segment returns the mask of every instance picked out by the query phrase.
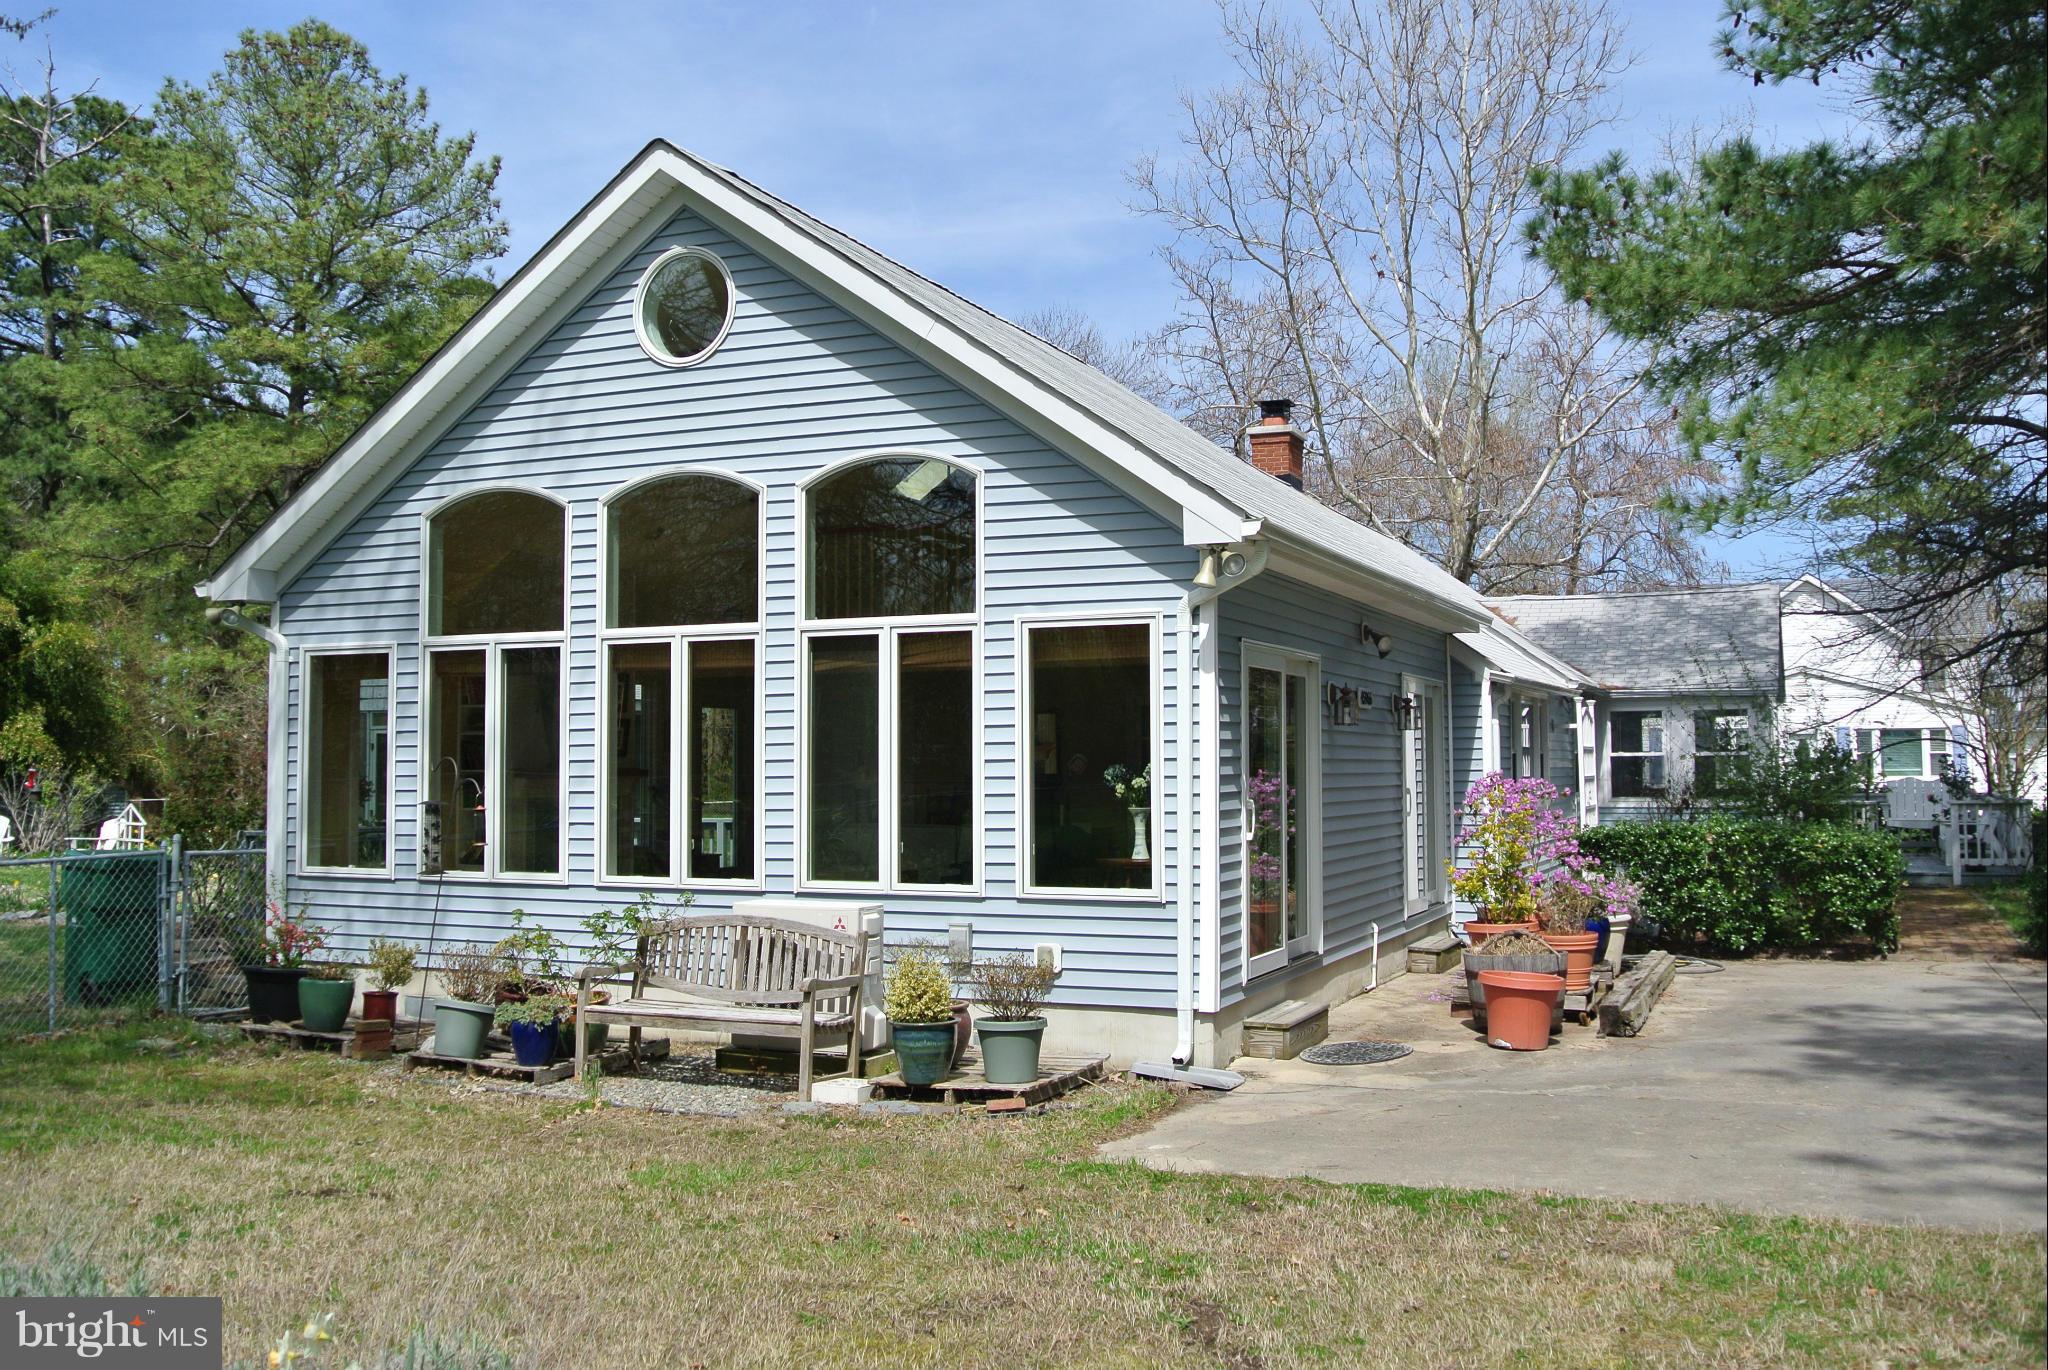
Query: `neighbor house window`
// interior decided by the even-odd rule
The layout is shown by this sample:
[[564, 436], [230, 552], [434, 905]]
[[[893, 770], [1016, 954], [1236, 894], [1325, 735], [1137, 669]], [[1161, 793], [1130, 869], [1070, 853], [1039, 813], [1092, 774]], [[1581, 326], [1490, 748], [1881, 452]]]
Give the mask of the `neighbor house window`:
[[1705, 797], [1716, 794], [1728, 778], [1728, 768], [1739, 757], [1746, 753], [1750, 744], [1750, 717], [1746, 711], [1703, 711], [1694, 713], [1694, 792]]
[[429, 520], [425, 618], [428, 638], [425, 777], [421, 789], [439, 810], [439, 864], [423, 849], [421, 868], [477, 875], [560, 877], [563, 867], [564, 508], [546, 497], [523, 491], [484, 491], [445, 506]]
[[607, 501], [605, 509], [605, 745], [603, 751], [603, 876], [615, 880], [647, 879], [750, 884], [759, 880], [757, 769], [760, 721], [758, 703], [759, 493], [731, 477], [692, 472], [667, 475], [629, 487]]
[[1154, 626], [1149, 622], [1029, 625], [1024, 641], [1025, 700], [1021, 715], [1029, 721], [1027, 809], [1027, 887], [1043, 891], [1155, 890], [1158, 842], [1153, 761], [1156, 751]]
[[809, 884], [944, 888], [972, 887], [977, 878], [979, 771], [976, 605], [977, 486], [973, 472], [940, 460], [905, 456], [867, 460], [832, 471], [806, 490], [805, 621], [802, 665], [805, 694], [802, 749], [803, 879]]
[[389, 731], [390, 653], [381, 651], [366, 653], [309, 653], [305, 669], [303, 794], [304, 862], [307, 867], [385, 871], [388, 865], [389, 823]]
[[689, 366], [713, 353], [730, 326], [734, 307], [733, 283], [722, 262], [707, 252], [692, 248], [675, 248], [660, 256], [641, 278], [635, 297], [635, 325], [641, 345], [651, 358], [667, 366]]
[[1859, 734], [1860, 752], [1871, 767], [1874, 779], [1916, 778], [1923, 776], [1926, 746], [1923, 732], [1918, 729], [1869, 729]]
[[1661, 797], [1667, 783], [1663, 717], [1660, 711], [1617, 710], [1610, 717], [1609, 757], [1612, 795], [1616, 798], [1638, 798]]

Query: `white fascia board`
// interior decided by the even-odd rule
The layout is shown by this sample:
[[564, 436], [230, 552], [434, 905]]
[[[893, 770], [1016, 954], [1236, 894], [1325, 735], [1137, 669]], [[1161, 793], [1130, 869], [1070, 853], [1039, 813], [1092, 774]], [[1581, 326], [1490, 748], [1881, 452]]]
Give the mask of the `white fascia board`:
[[911, 343], [915, 352], [969, 382], [971, 388], [985, 397], [1005, 399], [1041, 421], [1067, 444], [1104, 456], [1129, 477], [1160, 494], [1207, 530], [1239, 529], [1247, 520], [1246, 513], [1136, 444], [1085, 409], [1001, 359], [822, 242], [800, 230], [673, 149], [663, 148], [653, 158], [685, 189], [696, 212], [796, 267], [798, 276], [827, 283], [829, 295], [893, 337]]
[[587, 272], [573, 269], [578, 259], [616, 243], [647, 211], [624, 218], [665, 170], [659, 157], [647, 155], [625, 172], [537, 257], [488, 301], [467, 328], [415, 375], [329, 458], [283, 510], [239, 547], [213, 578], [194, 588], [201, 597], [221, 602], [271, 602], [290, 577], [284, 573], [320, 529], [332, 526], [338, 513], [369, 488], [379, 487], [394, 447], [408, 447], [484, 369], [532, 326], [534, 317], [562, 298]]
[[1473, 631], [1485, 627], [1491, 615], [1474, 594], [1469, 606], [1416, 589], [1387, 575], [1374, 572], [1308, 547], [1277, 538], [1269, 569], [1284, 576], [1339, 595], [1366, 608], [1383, 610], [1414, 624], [1449, 633]]

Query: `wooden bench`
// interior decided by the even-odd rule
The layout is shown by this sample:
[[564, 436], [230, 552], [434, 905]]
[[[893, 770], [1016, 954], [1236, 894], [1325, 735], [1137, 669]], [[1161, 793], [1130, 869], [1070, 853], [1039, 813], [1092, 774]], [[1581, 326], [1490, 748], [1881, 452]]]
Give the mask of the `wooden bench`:
[[[578, 986], [575, 1078], [582, 1079], [586, 1061], [586, 1025], [621, 1025], [629, 1028], [636, 1062], [643, 1028], [715, 1028], [798, 1038], [799, 1098], [811, 1098], [813, 1050], [819, 1035], [846, 1037], [848, 1075], [861, 1075], [861, 988], [867, 960], [867, 933], [830, 931], [797, 921], [726, 913], [686, 917], [647, 927], [638, 938], [634, 960], [620, 965], [585, 967]], [[621, 1000], [591, 1003], [594, 983], [631, 971], [630, 993]], [[652, 997], [650, 990], [680, 995], [687, 999]]]

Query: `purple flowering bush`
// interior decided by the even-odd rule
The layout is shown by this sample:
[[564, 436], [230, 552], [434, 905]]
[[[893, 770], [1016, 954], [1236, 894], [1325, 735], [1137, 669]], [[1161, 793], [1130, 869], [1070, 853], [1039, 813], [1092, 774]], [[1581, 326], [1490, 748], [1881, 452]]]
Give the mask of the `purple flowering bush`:
[[1459, 843], [1475, 850], [1471, 860], [1461, 869], [1454, 861], [1450, 873], [1454, 893], [1475, 905], [1488, 922], [1518, 922], [1535, 919], [1552, 931], [1581, 931], [1587, 918], [1634, 913], [1638, 890], [1629, 880], [1603, 872], [1599, 860], [1580, 846], [1577, 820], [1558, 803], [1571, 795], [1543, 778], [1513, 778], [1493, 771], [1473, 783], [1465, 797], [1465, 821]]

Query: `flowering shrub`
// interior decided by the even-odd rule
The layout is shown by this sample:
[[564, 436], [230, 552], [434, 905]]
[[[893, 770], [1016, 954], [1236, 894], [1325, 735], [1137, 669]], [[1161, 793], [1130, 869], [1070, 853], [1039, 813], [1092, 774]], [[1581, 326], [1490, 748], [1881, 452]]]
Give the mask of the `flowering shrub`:
[[274, 896], [266, 900], [266, 912], [259, 949], [260, 962], [268, 966], [294, 968], [305, 966], [307, 956], [327, 946], [329, 932], [326, 928], [305, 922], [303, 907], [296, 914], [286, 908], [280, 899]]
[[1576, 820], [1553, 805], [1568, 794], [1542, 778], [1511, 778], [1493, 771], [1473, 783], [1465, 797], [1466, 819], [1459, 843], [1476, 849], [1470, 863], [1461, 869], [1454, 861], [1449, 870], [1453, 892], [1476, 906], [1491, 922], [1519, 922], [1537, 916], [1540, 884], [1551, 872], [1583, 883], [1597, 862], [1580, 850]]

